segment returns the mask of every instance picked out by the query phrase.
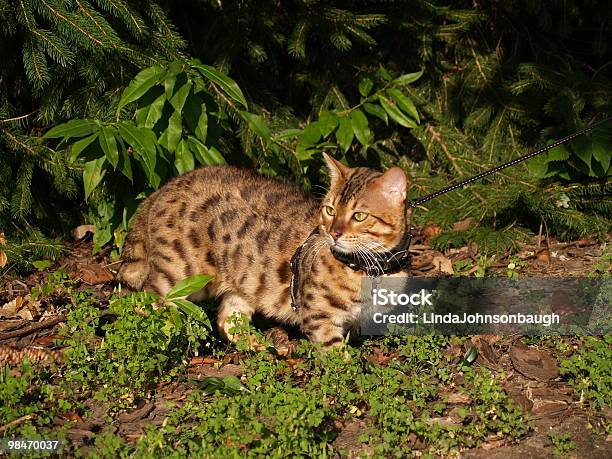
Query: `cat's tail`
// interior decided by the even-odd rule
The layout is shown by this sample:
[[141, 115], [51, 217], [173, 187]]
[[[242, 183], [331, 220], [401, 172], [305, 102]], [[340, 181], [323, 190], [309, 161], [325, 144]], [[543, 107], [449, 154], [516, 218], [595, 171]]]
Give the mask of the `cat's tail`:
[[141, 290], [150, 272], [150, 267], [148, 261], [148, 221], [150, 209], [154, 201], [153, 196], [149, 196], [139, 207], [133, 221], [131, 230], [129, 232], [123, 249], [122, 258], [123, 262], [117, 276], [118, 280], [137, 290]]

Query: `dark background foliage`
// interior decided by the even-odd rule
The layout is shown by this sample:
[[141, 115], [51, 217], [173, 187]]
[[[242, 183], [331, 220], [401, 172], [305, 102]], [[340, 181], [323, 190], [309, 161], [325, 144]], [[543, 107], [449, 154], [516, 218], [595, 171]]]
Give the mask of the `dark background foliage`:
[[[231, 76], [243, 90], [251, 113], [260, 114], [274, 134], [291, 128], [304, 129], [326, 111], [350, 110], [361, 102], [359, 84], [368, 77], [377, 87], [387, 73], [394, 77], [424, 69], [423, 78], [403, 89], [416, 104], [422, 122], [411, 129], [369, 118], [372, 140], [365, 145], [354, 141], [345, 154], [337, 145], [320, 145], [351, 164], [404, 167], [411, 175], [413, 197], [507, 160], [568, 133], [612, 111], [612, 5], [604, 1], [483, 1], [479, 2], [413, 1], [236, 1], [26, 0], [0, 0], [0, 54], [3, 63], [0, 73], [0, 227], [15, 240], [61, 234], [84, 218], [100, 223], [110, 215], [86, 205], [81, 186], [82, 165], [68, 160], [67, 149], [41, 138], [44, 131], [58, 123], [77, 118], [113, 122], [121, 92], [141, 69], [178, 59], [197, 58]], [[552, 233], [567, 238], [609, 231], [612, 203], [610, 129], [595, 135], [475, 186], [433, 202], [415, 216], [419, 224], [431, 220], [448, 229], [455, 222], [471, 215], [481, 227], [447, 232], [440, 244], [459, 244], [470, 238], [486, 239], [492, 247], [501, 228], [512, 227], [512, 240], [528, 235], [544, 221]], [[302, 160], [294, 159], [295, 142], [279, 149], [259, 138], [256, 130], [222, 100], [217, 101], [227, 112], [228, 123], [217, 144], [228, 162], [258, 168], [271, 175], [287, 176], [308, 187], [325, 182], [319, 153]]]

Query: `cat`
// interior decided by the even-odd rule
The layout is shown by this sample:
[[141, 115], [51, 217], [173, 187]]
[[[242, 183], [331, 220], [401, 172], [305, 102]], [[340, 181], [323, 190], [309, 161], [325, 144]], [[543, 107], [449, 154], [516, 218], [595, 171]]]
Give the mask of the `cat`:
[[[143, 202], [137, 211], [123, 251], [123, 263], [118, 274], [120, 281], [137, 290], [144, 289], [164, 295], [182, 278], [197, 274], [211, 274], [216, 277], [201, 291], [189, 297], [194, 300], [210, 297], [220, 298], [217, 322], [220, 332], [231, 341], [237, 338], [230, 333], [233, 314], [243, 313], [249, 320], [255, 312], [299, 328], [315, 343], [320, 343], [326, 348], [343, 344], [346, 333], [358, 320], [361, 309], [361, 281], [367, 273], [349, 266], [332, 253], [348, 256], [361, 253], [364, 260], [373, 259], [372, 255], [396, 247], [410, 229], [406, 209], [407, 177], [402, 169], [393, 166], [384, 173], [364, 167], [350, 168], [324, 153], [332, 182], [324, 198], [318, 202], [290, 183], [264, 177], [255, 172], [230, 166], [213, 166], [196, 169], [167, 183]], [[296, 279], [292, 278], [291, 259], [299, 248]]]

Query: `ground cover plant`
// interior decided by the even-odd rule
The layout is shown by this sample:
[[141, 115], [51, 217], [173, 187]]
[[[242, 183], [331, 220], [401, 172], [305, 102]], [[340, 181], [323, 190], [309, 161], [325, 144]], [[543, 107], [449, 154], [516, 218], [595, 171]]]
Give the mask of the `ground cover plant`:
[[[196, 167], [226, 163], [253, 168], [267, 175], [292, 180], [316, 196], [328, 183], [321, 156], [324, 150], [350, 166], [403, 167], [409, 178], [411, 199], [516, 157], [612, 113], [611, 8], [607, 2], [540, 2], [350, 1], [298, 0], [280, 3], [205, 0], [140, 2], [131, 0], [0, 0], [0, 244], [0, 438], [57, 439], [62, 452], [35, 453], [41, 456], [96, 457], [407, 457], [518, 455], [525, 457], [610, 455], [612, 362], [611, 337], [444, 336], [353, 338], [344, 352], [322, 353], [295, 331], [237, 323], [237, 330], [251, 333], [271, 347], [256, 354], [244, 342], [229, 346], [211, 327], [216, 303], [192, 304], [181, 297], [211, 280], [203, 276], [187, 279], [165, 297], [124, 291], [114, 280], [125, 238], [137, 205], [165, 182]], [[415, 210], [412, 276], [610, 276], [612, 272], [612, 124], [537, 158]], [[281, 353], [271, 345], [281, 340], [287, 345]]]

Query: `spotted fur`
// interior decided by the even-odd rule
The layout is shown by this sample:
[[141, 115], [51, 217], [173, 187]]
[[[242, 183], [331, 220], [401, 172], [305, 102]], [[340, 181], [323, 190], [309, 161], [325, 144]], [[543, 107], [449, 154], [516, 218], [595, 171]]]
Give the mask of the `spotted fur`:
[[[239, 311], [249, 318], [256, 312], [284, 323], [298, 326], [315, 342], [328, 346], [340, 345], [346, 332], [354, 324], [360, 314], [360, 289], [363, 273], [354, 271], [335, 259], [330, 249], [368, 252], [388, 249], [399, 241], [406, 227], [404, 208], [406, 181], [403, 171], [395, 167], [384, 174], [367, 168], [349, 168], [326, 156], [331, 175], [331, 187], [320, 204], [292, 184], [263, 177], [251, 171], [225, 166], [200, 168], [173, 180], [145, 200], [139, 208], [126, 242], [119, 279], [133, 288], [154, 291], [162, 295], [184, 277], [201, 273], [215, 275], [214, 281], [192, 298], [215, 297], [221, 299], [217, 322], [220, 330], [230, 339], [228, 318]], [[295, 311], [291, 308], [290, 258], [317, 225], [320, 233], [306, 242], [300, 262], [299, 309]], [[361, 223], [354, 219], [355, 212], [366, 212], [369, 216]], [[329, 215], [328, 208], [333, 208], [335, 216]]]

